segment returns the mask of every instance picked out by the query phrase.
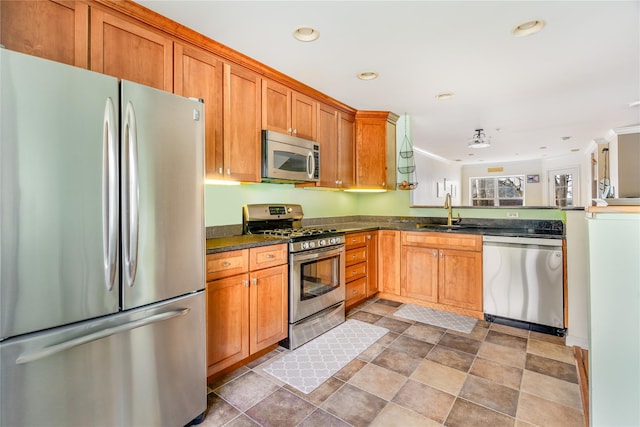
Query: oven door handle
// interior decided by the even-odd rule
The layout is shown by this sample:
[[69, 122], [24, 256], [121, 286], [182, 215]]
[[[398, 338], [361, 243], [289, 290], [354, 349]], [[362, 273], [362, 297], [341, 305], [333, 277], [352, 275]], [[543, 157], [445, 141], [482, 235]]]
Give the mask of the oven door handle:
[[300, 253], [296, 253], [292, 254], [294, 261], [306, 261], [321, 258], [344, 254], [344, 245], [339, 245], [328, 248], [318, 249], [306, 252]]

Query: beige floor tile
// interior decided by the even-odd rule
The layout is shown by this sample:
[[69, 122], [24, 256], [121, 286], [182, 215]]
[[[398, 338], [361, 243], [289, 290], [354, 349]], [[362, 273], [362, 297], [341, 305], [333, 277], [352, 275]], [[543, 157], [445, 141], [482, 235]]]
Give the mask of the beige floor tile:
[[496, 427], [513, 427], [515, 422], [515, 418], [506, 415], [464, 399], [458, 398], [446, 420], [445, 425], [449, 427], [487, 426]]
[[516, 418], [534, 425], [549, 427], [584, 427], [584, 421], [582, 412], [573, 408], [565, 406], [521, 391]]
[[582, 410], [580, 391], [578, 384], [565, 381], [546, 375], [527, 370], [525, 369], [522, 384], [521, 391], [567, 406]]
[[370, 427], [408, 427], [413, 426], [418, 427], [437, 427], [442, 425], [440, 423], [425, 417], [411, 410], [390, 402], [378, 415], [370, 425]]
[[470, 333], [468, 333], [452, 330], [447, 330], [447, 333], [461, 336], [481, 341], [484, 340], [489, 330], [489, 328], [479, 322]]
[[472, 374], [487, 379], [514, 389], [520, 389], [523, 373], [523, 369], [505, 365], [478, 357], [475, 360], [470, 372]]
[[421, 324], [417, 323], [409, 327], [403, 334], [429, 343], [436, 344], [445, 333], [446, 329], [441, 328], [433, 326]]
[[483, 342], [476, 356], [489, 360], [506, 365], [522, 369], [525, 365], [526, 357], [526, 351], [487, 342]]
[[575, 364], [575, 359], [572, 348], [565, 346], [539, 340], [535, 339], [529, 339], [528, 344], [527, 352], [564, 362], [570, 364]]
[[396, 395], [393, 402], [401, 406], [410, 409], [420, 414], [438, 422], [442, 423], [449, 412], [455, 400], [454, 396], [413, 380], [409, 379], [402, 388]]
[[515, 417], [517, 411], [519, 391], [470, 374], [467, 378], [459, 395], [460, 397], [477, 404], [510, 416]]
[[424, 360], [416, 369], [410, 378], [453, 395], [457, 395], [462, 387], [467, 376], [467, 374], [459, 370], [428, 360]]
[[491, 323], [490, 330], [492, 330], [512, 335], [521, 337], [528, 338], [530, 331], [522, 329], [495, 323]]
[[399, 308], [391, 306], [382, 304], [374, 303], [376, 304], [371, 304], [361, 309], [364, 311], [376, 314], [385, 316], [389, 316], [393, 314]]
[[380, 398], [349, 384], [346, 384], [321, 405], [321, 408], [354, 426], [359, 427], [368, 426], [375, 418], [382, 409], [386, 406], [387, 402]]
[[350, 379], [348, 383], [388, 401], [392, 399], [404, 384], [407, 379], [407, 377], [382, 367], [372, 364], [368, 364], [360, 370]]
[[543, 333], [539, 332], [531, 331], [528, 338], [532, 338], [537, 340], [549, 342], [555, 344], [562, 345], [566, 345], [566, 338], [564, 337], [560, 337], [553, 335]]
[[371, 345], [357, 356], [359, 360], [360, 359], [364, 361], [369, 362], [374, 359], [382, 352], [387, 348], [385, 346], [378, 343], [374, 343]]

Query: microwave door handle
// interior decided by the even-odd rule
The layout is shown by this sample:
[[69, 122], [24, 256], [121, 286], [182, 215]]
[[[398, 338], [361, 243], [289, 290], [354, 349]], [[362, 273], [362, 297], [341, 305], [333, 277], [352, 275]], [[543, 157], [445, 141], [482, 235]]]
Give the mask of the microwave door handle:
[[307, 174], [309, 179], [313, 179], [314, 175], [315, 167], [315, 159], [313, 153], [314, 152], [309, 151], [307, 155]]

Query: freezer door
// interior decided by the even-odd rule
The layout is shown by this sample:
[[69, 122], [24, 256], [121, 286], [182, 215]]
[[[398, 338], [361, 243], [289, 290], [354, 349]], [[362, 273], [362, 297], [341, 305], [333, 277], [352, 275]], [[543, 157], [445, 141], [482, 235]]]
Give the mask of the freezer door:
[[0, 340], [8, 337], [100, 316], [117, 311], [119, 303], [117, 248], [118, 244], [117, 188], [118, 83], [115, 78], [0, 48], [0, 121]]
[[121, 180], [123, 279], [123, 308], [128, 309], [204, 288], [205, 235], [204, 230], [204, 107], [202, 103], [122, 80]]
[[0, 426], [183, 426], [206, 410], [206, 384], [204, 295], [201, 291], [178, 299], [92, 321], [16, 338], [0, 343]]

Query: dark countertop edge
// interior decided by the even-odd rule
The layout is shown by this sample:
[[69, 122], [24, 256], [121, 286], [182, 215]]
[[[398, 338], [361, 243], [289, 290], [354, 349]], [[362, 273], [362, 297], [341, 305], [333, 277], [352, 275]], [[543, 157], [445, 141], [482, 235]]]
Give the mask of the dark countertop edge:
[[240, 235], [236, 236], [224, 237], [208, 239], [206, 241], [206, 255], [217, 253], [250, 248], [277, 244], [288, 243], [287, 240], [275, 237], [256, 235]]

